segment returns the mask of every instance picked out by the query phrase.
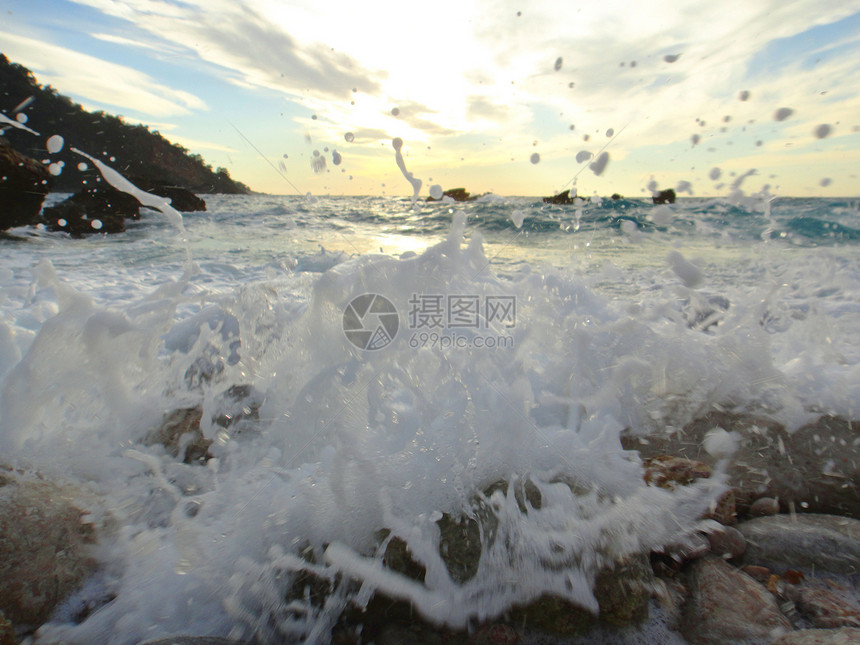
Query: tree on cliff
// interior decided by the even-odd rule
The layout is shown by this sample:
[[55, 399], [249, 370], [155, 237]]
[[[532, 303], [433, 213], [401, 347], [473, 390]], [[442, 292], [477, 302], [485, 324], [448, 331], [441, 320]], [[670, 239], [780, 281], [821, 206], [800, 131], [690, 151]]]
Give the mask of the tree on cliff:
[[[150, 131], [147, 126], [127, 124], [119, 117], [100, 112], [89, 112], [66, 96], [60, 95], [53, 87], [40, 85], [31, 71], [0, 54], [0, 110], [10, 118], [15, 118], [14, 109], [27, 116], [27, 123], [44, 135], [59, 134], [69, 144], [59, 153], [51, 156], [52, 161], [63, 161], [65, 170], [53, 180], [53, 191], [72, 192], [79, 190], [85, 182], [91, 185], [99, 174], [94, 167], [84, 171], [76, 170], [82, 159], [69, 149], [72, 145], [104, 160], [125, 176], [183, 187], [195, 193], [216, 193], [245, 194], [251, 192], [247, 186], [232, 179], [226, 169], [213, 170], [200, 155], [192, 154], [182, 146], [171, 143], [156, 131]], [[45, 158], [44, 139], [11, 128], [2, 133], [15, 149], [35, 159]]]

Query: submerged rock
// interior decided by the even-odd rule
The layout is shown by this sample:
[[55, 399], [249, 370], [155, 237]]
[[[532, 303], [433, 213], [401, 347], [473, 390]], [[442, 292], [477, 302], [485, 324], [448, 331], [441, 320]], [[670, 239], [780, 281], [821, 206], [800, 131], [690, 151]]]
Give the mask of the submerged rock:
[[208, 449], [212, 441], [204, 437], [200, 424], [203, 412], [201, 407], [193, 407], [174, 410], [165, 414], [159, 427], [150, 431], [144, 439], [144, 444], [149, 446], [157, 444], [164, 446], [169, 454], [176, 458], [181, 458], [184, 463], [191, 463], [206, 460], [208, 453]]
[[772, 638], [793, 629], [788, 619], [781, 613], [775, 600], [768, 590], [751, 578], [715, 556], [708, 556], [691, 564], [686, 583], [690, 594], [682, 610], [680, 626], [682, 634], [694, 645], [721, 645], [728, 642], [744, 642], [753, 640], [767, 642]]
[[52, 177], [47, 168], [41, 163], [14, 150], [4, 140], [0, 138], [0, 231], [20, 226], [25, 226], [38, 223], [43, 201], [49, 190]]
[[89, 552], [90, 545], [95, 542], [95, 528], [84, 520], [85, 513], [71, 502], [67, 493], [57, 485], [34, 476], [23, 475], [10, 470], [0, 470], [0, 612], [15, 625], [38, 626], [48, 619], [55, 607], [81, 584], [95, 570], [95, 562]]
[[756, 518], [739, 524], [738, 528], [747, 540], [747, 551], [743, 559], [746, 564], [761, 565], [776, 569], [795, 568], [807, 568], [845, 574], [855, 574], [860, 572], [860, 521], [844, 517], [816, 514], [797, 514]]

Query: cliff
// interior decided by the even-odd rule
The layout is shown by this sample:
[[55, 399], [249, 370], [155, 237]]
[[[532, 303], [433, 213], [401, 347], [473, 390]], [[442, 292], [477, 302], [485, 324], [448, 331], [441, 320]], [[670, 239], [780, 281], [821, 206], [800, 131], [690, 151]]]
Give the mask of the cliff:
[[213, 170], [200, 155], [191, 153], [182, 146], [171, 143], [158, 133], [143, 125], [129, 125], [119, 117], [100, 112], [90, 112], [49, 86], [42, 87], [27, 68], [10, 61], [0, 53], [0, 111], [10, 118], [16, 118], [15, 109], [27, 116], [27, 125], [44, 135], [39, 138], [13, 128], [0, 132], [16, 150], [37, 160], [48, 156], [44, 146], [45, 137], [56, 134], [64, 138], [66, 145], [60, 153], [51, 156], [51, 161], [64, 161], [63, 173], [53, 178], [52, 190], [59, 192], [74, 192], [81, 188], [84, 181], [91, 185], [99, 172], [93, 168], [83, 171], [76, 169], [83, 159], [70, 150], [73, 146], [97, 156], [126, 176], [184, 188], [196, 193], [214, 193], [245, 194], [251, 192], [247, 186], [232, 179], [225, 168]]

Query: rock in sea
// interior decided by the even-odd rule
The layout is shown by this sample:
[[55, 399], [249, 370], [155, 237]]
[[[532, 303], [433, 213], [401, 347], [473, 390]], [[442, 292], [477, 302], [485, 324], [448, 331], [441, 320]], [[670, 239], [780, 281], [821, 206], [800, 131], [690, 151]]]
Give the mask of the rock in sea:
[[743, 563], [766, 566], [778, 570], [789, 568], [807, 568], [845, 574], [855, 574], [860, 572], [860, 521], [845, 517], [817, 514], [796, 514], [755, 518], [737, 526], [746, 539], [748, 545]]
[[694, 645], [720, 645], [733, 642], [766, 641], [793, 629], [788, 619], [781, 613], [775, 600], [768, 590], [751, 578], [715, 556], [708, 556], [691, 563], [687, 584], [690, 594], [682, 610], [680, 625], [682, 634]]
[[43, 164], [12, 149], [4, 140], [0, 138], [0, 231], [19, 226], [25, 226], [37, 223], [44, 198], [49, 191], [51, 176], [48, 170]]
[[17, 626], [38, 626], [48, 619], [55, 607], [84, 581], [95, 569], [95, 562], [89, 555], [90, 545], [95, 542], [95, 528], [83, 519], [84, 513], [71, 502], [68, 491], [35, 475], [25, 474], [0, 467], [0, 613]]

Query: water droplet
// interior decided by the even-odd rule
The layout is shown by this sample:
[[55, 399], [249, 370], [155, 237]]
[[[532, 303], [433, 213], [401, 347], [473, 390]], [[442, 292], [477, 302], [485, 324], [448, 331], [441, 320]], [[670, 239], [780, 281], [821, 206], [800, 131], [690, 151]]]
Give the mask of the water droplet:
[[391, 111], [391, 114], [396, 117], [397, 116], [400, 114], [400, 110], [398, 107], [394, 107]]
[[563, 65], [563, 59], [562, 57], [558, 57], [554, 63], [554, 67], [555, 71], [560, 71]]
[[774, 114], [774, 120], [779, 121], [783, 121], [789, 118], [794, 112], [794, 110], [790, 108], [784, 107], [778, 109]]
[[87, 163], [83, 162], [79, 162], [81, 163], [78, 163], [77, 168], [79, 171], [85, 171], [89, 168], [88, 167]]
[[609, 153], [605, 151], [599, 155], [593, 163], [589, 166], [592, 171], [595, 175], [600, 176], [604, 172], [607, 165], [609, 161]]
[[537, 153], [533, 153], [530, 157], [530, 161], [532, 164], [536, 164], [540, 162], [540, 155]]
[[743, 101], [747, 101], [750, 97], [750, 92], [747, 90], [742, 90], [744, 91], [740, 91], [738, 96], [739, 100]]
[[822, 139], [828, 137], [832, 130], [832, 127], [828, 124], [819, 124], [815, 129], [814, 133], [817, 138]]
[[348, 133], [345, 133], [344, 138], [347, 142], [353, 142], [355, 137], [354, 138], [354, 133], [350, 132], [346, 132]]
[[46, 143], [46, 147], [49, 153], [54, 154], [59, 152], [62, 150], [64, 143], [64, 138], [58, 135], [53, 135], [49, 137]]
[[91, 223], [92, 228], [96, 230], [100, 230], [103, 226], [102, 222], [98, 219], [94, 219]]
[[665, 55], [663, 59], [664, 59], [665, 62], [670, 63], [674, 63], [680, 58], [681, 54], [671, 54], [669, 55]]

